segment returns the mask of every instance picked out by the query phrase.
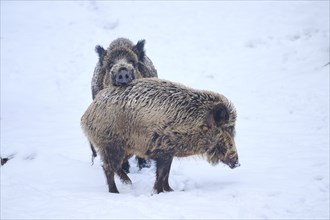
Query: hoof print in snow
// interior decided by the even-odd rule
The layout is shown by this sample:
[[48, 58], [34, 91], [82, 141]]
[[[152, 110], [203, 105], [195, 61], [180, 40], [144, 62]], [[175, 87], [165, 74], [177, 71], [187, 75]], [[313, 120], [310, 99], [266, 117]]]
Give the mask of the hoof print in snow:
[[26, 160], [34, 160], [36, 156], [36, 154], [31, 154], [26, 156], [23, 158]]

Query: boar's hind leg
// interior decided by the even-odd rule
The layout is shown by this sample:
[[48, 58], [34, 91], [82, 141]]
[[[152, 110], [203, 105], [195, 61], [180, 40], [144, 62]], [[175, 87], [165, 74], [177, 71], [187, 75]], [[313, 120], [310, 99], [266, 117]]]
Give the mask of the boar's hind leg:
[[113, 144], [115, 145], [111, 145], [108, 147], [102, 147], [101, 160], [102, 158], [104, 172], [106, 177], [109, 189], [109, 192], [114, 193], [119, 193], [114, 180], [114, 174], [119, 172], [120, 174], [121, 172], [121, 165], [124, 158], [124, 150], [121, 148], [117, 146], [119, 145]]
[[124, 161], [122, 165], [122, 169], [125, 173], [129, 173], [130, 165], [128, 161]]
[[140, 171], [142, 168], [150, 168], [151, 166], [151, 162], [152, 161], [148, 160], [138, 157], [136, 157], [136, 158], [138, 162], [138, 166]]
[[157, 166], [156, 175], [156, 179], [154, 187], [154, 190], [158, 193], [166, 191], [173, 191], [173, 190], [169, 185], [168, 178], [169, 180], [169, 174], [173, 157], [171, 156], [164, 156], [166, 157], [157, 158], [156, 161], [156, 168]]
[[125, 167], [125, 163], [126, 164], [128, 165], [127, 169], [129, 169], [129, 166], [128, 159], [133, 155], [129, 154], [125, 156], [121, 168], [116, 172], [122, 182], [126, 184], [132, 184], [132, 183], [129, 177], [127, 176], [128, 170], [126, 170], [122, 167]]

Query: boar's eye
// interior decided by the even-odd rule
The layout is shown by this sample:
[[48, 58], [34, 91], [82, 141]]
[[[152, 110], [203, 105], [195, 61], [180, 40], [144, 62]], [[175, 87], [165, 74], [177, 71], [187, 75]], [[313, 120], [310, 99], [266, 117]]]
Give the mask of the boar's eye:
[[128, 60], [128, 63], [132, 65], [134, 68], [136, 66], [136, 62], [133, 60]]
[[108, 64], [108, 68], [111, 69], [113, 67], [114, 63], [113, 62], [109, 62]]
[[235, 136], [235, 130], [234, 126], [230, 126], [225, 129], [231, 134], [229, 135]]

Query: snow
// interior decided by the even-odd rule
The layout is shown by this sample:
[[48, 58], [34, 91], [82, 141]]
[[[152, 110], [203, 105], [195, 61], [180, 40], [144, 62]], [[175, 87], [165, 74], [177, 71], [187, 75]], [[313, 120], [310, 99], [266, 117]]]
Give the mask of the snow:
[[[1, 158], [14, 154], [14, 158], [1, 167], [1, 219], [214, 219], [329, 219], [329, 1], [162, 1], [158, 2], [144, 1], [1, 1]], [[109, 194], [99, 157], [91, 167], [91, 153], [88, 142], [80, 127], [80, 118], [91, 101], [91, 79], [97, 58], [94, 48], [97, 43], [105, 47], [117, 37], [126, 37], [135, 42], [146, 38], [146, 50], [157, 69], [159, 77], [182, 83], [190, 87], [214, 91], [225, 95], [235, 104], [238, 114], [236, 143], [242, 167], [232, 170], [224, 165], [212, 166], [200, 157], [191, 157], [173, 160], [170, 176], [170, 184], [175, 192], [152, 194], [155, 167], [138, 170], [134, 158], [130, 159], [132, 185], [125, 185], [116, 179], [120, 194]]]

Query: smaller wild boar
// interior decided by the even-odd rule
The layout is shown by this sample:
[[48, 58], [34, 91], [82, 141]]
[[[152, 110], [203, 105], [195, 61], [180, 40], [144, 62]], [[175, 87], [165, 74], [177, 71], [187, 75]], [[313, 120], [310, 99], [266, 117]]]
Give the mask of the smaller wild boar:
[[170, 169], [173, 157], [184, 157], [192, 155], [201, 155], [206, 157], [207, 161], [214, 165], [222, 162], [232, 168], [239, 167], [238, 156], [234, 140], [236, 119], [237, 115], [233, 104], [224, 96], [213, 92], [191, 89], [180, 84], [154, 78], [135, 79], [126, 87], [118, 87], [106, 88], [100, 92], [81, 118], [81, 125], [84, 133], [100, 154], [110, 193], [118, 193], [114, 178], [115, 172], [125, 184], [132, 182], [121, 167], [122, 162], [126, 160], [133, 154], [146, 159], [152, 159], [156, 161], [156, 178], [154, 189], [156, 193], [173, 190], [168, 183]]
[[[152, 62], [146, 54], [145, 47], [145, 40], [140, 40], [135, 44], [130, 40], [126, 38], [117, 38], [110, 43], [109, 47], [105, 50], [102, 46], [98, 45], [95, 48], [99, 58], [95, 68], [91, 84], [92, 94], [93, 100], [98, 92], [107, 87], [120, 86], [125, 86], [135, 79], [142, 78], [157, 77], [157, 71]], [[148, 167], [151, 161], [137, 157], [139, 168]], [[128, 161], [124, 161], [122, 167], [128, 174], [130, 165]], [[91, 143], [92, 157], [92, 161], [98, 155]]]

